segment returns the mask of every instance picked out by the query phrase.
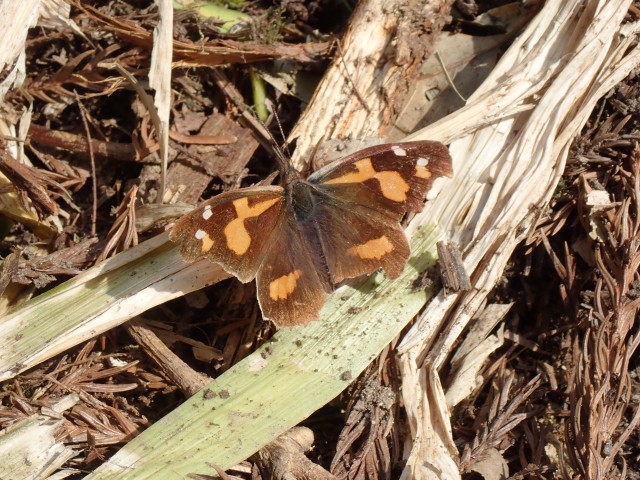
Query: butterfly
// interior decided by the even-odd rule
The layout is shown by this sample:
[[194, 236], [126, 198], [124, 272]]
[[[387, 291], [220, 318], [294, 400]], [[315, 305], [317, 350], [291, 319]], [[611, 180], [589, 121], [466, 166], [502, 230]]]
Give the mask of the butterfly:
[[371, 274], [381, 268], [391, 280], [401, 274], [410, 254], [410, 247], [400, 223], [405, 213], [422, 211], [425, 195], [437, 177], [452, 175], [451, 157], [446, 146], [433, 140], [385, 144], [366, 148], [326, 165], [305, 179], [285, 161], [281, 167], [282, 186], [255, 186], [222, 193], [208, 200], [176, 222], [170, 233], [170, 239], [180, 244], [181, 255], [187, 262], [205, 256], [245, 283], [256, 279], [258, 301], [264, 317], [280, 327], [288, 327], [306, 323], [317, 318], [329, 292], [339, 283], [346, 279]]

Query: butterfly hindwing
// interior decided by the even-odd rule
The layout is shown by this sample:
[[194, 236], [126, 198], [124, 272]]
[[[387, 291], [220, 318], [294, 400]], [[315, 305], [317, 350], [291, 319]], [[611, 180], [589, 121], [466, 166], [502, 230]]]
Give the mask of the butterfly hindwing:
[[419, 211], [423, 209], [424, 197], [431, 186], [435, 178], [452, 175], [451, 163], [447, 148], [439, 142], [420, 141], [395, 144], [378, 145], [361, 150], [349, 156], [331, 163], [310, 176], [307, 181], [317, 185], [319, 189], [332, 196], [336, 201], [349, 205], [363, 206], [398, 220], [408, 211]]
[[292, 213], [284, 216], [277, 233], [272, 242], [257, 275], [257, 288], [258, 300], [265, 319], [270, 319], [279, 327], [306, 323], [316, 318], [331, 288], [321, 257], [315, 250]]
[[374, 212], [348, 205], [337, 204], [329, 197], [316, 194], [313, 220], [315, 229], [327, 268], [334, 283], [339, 283], [345, 279], [372, 273], [382, 267], [389, 278], [395, 278], [400, 275], [410, 254], [410, 248], [406, 237], [397, 220], [391, 221], [383, 215], [378, 215]]
[[205, 256], [212, 261], [220, 264], [227, 272], [232, 274], [243, 282], [248, 282], [254, 278], [273, 240], [285, 206], [284, 190], [280, 187], [264, 186], [241, 189], [220, 194], [204, 203], [196, 209], [178, 220], [170, 234], [170, 239], [181, 244], [181, 254], [185, 259], [190, 260]]

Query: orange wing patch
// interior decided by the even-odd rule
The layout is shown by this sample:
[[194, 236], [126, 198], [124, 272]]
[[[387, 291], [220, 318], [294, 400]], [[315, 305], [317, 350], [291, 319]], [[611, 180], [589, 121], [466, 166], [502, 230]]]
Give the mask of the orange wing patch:
[[284, 275], [274, 280], [269, 283], [269, 295], [272, 300], [286, 300], [290, 294], [294, 292], [297, 287], [297, 282], [302, 273], [301, 270], [295, 270], [287, 275]]
[[378, 179], [383, 196], [389, 200], [397, 202], [404, 202], [407, 198], [406, 194], [410, 190], [409, 186], [398, 172], [392, 171], [387, 171], [377, 172], [373, 166], [370, 158], [365, 158], [353, 163], [358, 171], [348, 173], [325, 182], [327, 184], [358, 183], [371, 179]]
[[379, 260], [385, 255], [393, 251], [394, 247], [387, 237], [384, 235], [376, 239], [371, 240], [365, 243], [349, 248], [347, 252], [350, 255], [354, 255], [364, 260], [375, 259]]
[[197, 230], [195, 234], [195, 238], [201, 241], [201, 251], [204, 255], [206, 253], [213, 247], [214, 243], [213, 239], [203, 230]]
[[431, 172], [427, 169], [428, 164], [428, 160], [424, 158], [420, 157], [417, 161], [416, 166], [415, 176], [422, 179], [428, 179], [432, 176]]
[[249, 206], [247, 197], [237, 199], [232, 202], [236, 211], [237, 218], [231, 221], [224, 229], [224, 234], [227, 240], [227, 245], [229, 249], [238, 255], [244, 255], [250, 247], [252, 240], [244, 224], [245, 219], [258, 216], [262, 214], [281, 199], [276, 198], [257, 203], [253, 206]]

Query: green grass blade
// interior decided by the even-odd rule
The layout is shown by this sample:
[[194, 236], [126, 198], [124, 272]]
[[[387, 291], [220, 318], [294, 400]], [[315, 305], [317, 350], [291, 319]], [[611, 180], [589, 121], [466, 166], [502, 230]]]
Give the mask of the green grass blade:
[[33, 366], [116, 326], [154, 306], [227, 277], [220, 267], [205, 260], [191, 264], [185, 263], [180, 256], [175, 245], [171, 244], [165, 234], [154, 238], [109, 260], [38, 296], [11, 311], [0, 320], [0, 380], [5, 380]]
[[414, 235], [412, 246], [414, 252], [401, 278], [389, 282], [381, 274], [356, 287], [343, 287], [334, 294], [322, 311], [322, 319], [305, 326], [279, 331], [270, 342], [236, 365], [182, 405], [128, 444], [111, 459], [87, 478], [94, 479], [181, 479], [192, 473], [214, 475], [211, 462], [226, 469], [245, 459], [281, 433], [294, 426], [341, 393], [352, 380], [357, 377], [388, 343], [392, 341], [425, 304], [430, 293], [412, 288], [413, 283], [434, 261], [437, 232], [423, 228]]

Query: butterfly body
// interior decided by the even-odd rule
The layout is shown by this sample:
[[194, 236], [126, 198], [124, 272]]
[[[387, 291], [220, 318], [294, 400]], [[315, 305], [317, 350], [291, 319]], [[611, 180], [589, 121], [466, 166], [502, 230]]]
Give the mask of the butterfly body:
[[318, 204], [318, 193], [312, 184], [302, 179], [298, 179], [289, 184], [284, 187], [286, 196], [290, 204], [291, 211], [294, 215], [296, 220], [302, 224], [308, 224], [314, 222], [315, 215]]
[[405, 212], [422, 210], [425, 195], [435, 178], [451, 174], [451, 160], [445, 146], [437, 142], [411, 142], [370, 147], [331, 163], [304, 179], [294, 174], [285, 175], [284, 186], [251, 187], [223, 193], [209, 200], [192, 212], [178, 220], [170, 235], [171, 240], [181, 242], [181, 254], [189, 261], [205, 255], [242, 281], [247, 282], [256, 277], [258, 298], [264, 317], [272, 320], [279, 326], [291, 326], [315, 319], [333, 285], [346, 279], [372, 273], [381, 267], [390, 278], [399, 277], [410, 254], [410, 248], [400, 224]]

